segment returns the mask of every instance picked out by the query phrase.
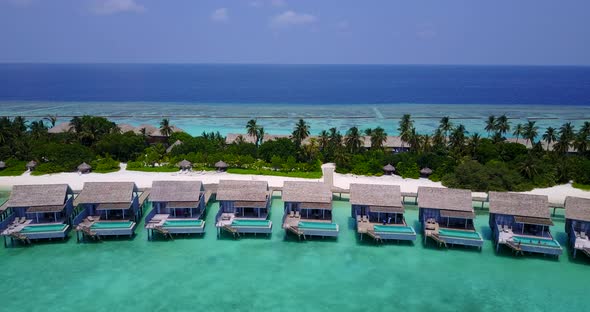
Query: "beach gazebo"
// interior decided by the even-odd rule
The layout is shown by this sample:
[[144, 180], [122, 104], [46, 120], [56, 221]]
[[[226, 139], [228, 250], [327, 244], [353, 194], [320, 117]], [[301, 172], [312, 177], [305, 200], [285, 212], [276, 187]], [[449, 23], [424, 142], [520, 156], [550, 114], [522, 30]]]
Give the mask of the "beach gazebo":
[[385, 173], [387, 175], [392, 175], [395, 171], [395, 167], [390, 164], [388, 164], [383, 167], [384, 174]]
[[83, 188], [75, 201], [79, 213], [75, 218], [73, 223], [76, 228], [78, 241], [84, 237], [91, 237], [95, 239], [105, 236], [120, 236], [120, 235], [132, 237], [141, 214], [139, 202], [138, 190], [134, 182], [85, 182]]
[[6, 168], [6, 163], [2, 161], [0, 161], [0, 170], [2, 170]]
[[90, 165], [84, 162], [78, 166], [77, 169], [79, 173], [85, 174], [90, 172], [92, 168]]
[[222, 172], [227, 170], [227, 166], [228, 167], [226, 162], [222, 160], [221, 160], [215, 163], [215, 169], [217, 169], [217, 171]]
[[433, 172], [433, 170], [427, 167], [420, 169], [420, 175], [424, 177], [426, 177], [430, 176]]
[[517, 254], [522, 254], [525, 252], [530, 252], [560, 256], [562, 253], [562, 249], [560, 245], [551, 235], [550, 228], [553, 224], [550, 215], [548, 201], [548, 197], [544, 195], [538, 195], [503, 192], [489, 192], [489, 225], [492, 231], [492, 236], [496, 247], [496, 251], [499, 251], [500, 246], [504, 245]]
[[192, 169], [192, 163], [189, 161], [185, 159], [181, 161], [176, 165], [182, 170], [186, 170], [188, 171]]
[[66, 184], [48, 184], [46, 185], [17, 185], [13, 187], [10, 197], [3, 207], [2, 216], [0, 224], [0, 231], [4, 238], [5, 248], [7, 245], [7, 238], [10, 238], [11, 242], [15, 240], [29, 244], [31, 240], [40, 239], [65, 238], [68, 234], [70, 230], [71, 218], [74, 210], [73, 203], [74, 194], [70, 187]]
[[203, 219], [207, 203], [204, 187], [201, 181], [154, 181], [151, 190], [149, 197], [153, 207], [151, 211], [145, 218], [145, 227], [148, 233], [148, 240], [152, 240], [155, 233], [159, 233], [165, 236], [169, 236], [173, 234], [194, 234], [198, 233], [203, 234], [205, 223]]
[[580, 251], [590, 258], [590, 199], [568, 196], [565, 200], [565, 215], [566, 219], [565, 226], [565, 230], [568, 235], [568, 242], [575, 259], [578, 251]]
[[291, 181], [285, 181], [282, 192], [282, 198], [284, 202], [284, 207], [283, 228], [287, 231], [296, 234], [299, 238], [308, 236], [337, 237], [339, 230], [338, 224], [332, 222], [332, 191], [329, 185], [321, 182]]
[[481, 249], [483, 245], [483, 239], [480, 234], [476, 231], [474, 226], [475, 214], [472, 203], [472, 196], [469, 190], [445, 188], [429, 187], [418, 187], [417, 198], [419, 210], [419, 220], [422, 225], [424, 233], [424, 242], [426, 242], [428, 237], [437, 242], [439, 246], [460, 245], [477, 247]]
[[237, 180], [220, 180], [217, 190], [216, 198], [219, 203], [219, 209], [216, 218], [216, 226], [218, 230], [218, 237], [223, 230], [237, 237], [244, 233], [261, 233], [269, 235], [272, 231], [272, 223], [269, 219], [271, 198], [271, 194], [267, 181]]
[[26, 169], [30, 171], [32, 171], [36, 168], [37, 164], [37, 162], [33, 160], [32, 160], [26, 164]]
[[404, 216], [404, 207], [402, 201], [400, 186], [396, 185], [360, 184], [350, 184], [350, 193], [351, 215], [356, 221], [357, 231], [361, 238], [366, 234], [378, 241], [390, 239], [393, 240], [416, 240], [416, 235], [414, 229], [406, 224]]

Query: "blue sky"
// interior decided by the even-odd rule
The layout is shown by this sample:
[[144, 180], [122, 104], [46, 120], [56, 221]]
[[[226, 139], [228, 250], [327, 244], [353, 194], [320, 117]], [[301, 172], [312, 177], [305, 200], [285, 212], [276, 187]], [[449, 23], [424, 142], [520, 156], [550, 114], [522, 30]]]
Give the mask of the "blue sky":
[[590, 0], [503, 0], [487, 1], [467, 0], [361, 1], [333, 0], [223, 0], [216, 1], [192, 0], [0, 0], [0, 62], [100, 62], [181, 63], [296, 63], [416, 64], [542, 64], [590, 65]]

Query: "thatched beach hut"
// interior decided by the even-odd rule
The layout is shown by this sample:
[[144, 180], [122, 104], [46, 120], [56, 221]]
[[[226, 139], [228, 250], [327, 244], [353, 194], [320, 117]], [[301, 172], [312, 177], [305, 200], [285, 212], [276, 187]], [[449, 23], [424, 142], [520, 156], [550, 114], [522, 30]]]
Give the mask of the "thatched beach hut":
[[217, 162], [216, 162], [214, 166], [218, 172], [223, 172], [227, 170], [228, 166], [228, 164], [221, 160]]
[[192, 168], [192, 163], [189, 161], [185, 159], [181, 161], [176, 165], [182, 170], [191, 170]]
[[475, 214], [472, 203], [471, 191], [467, 190], [459, 189], [428, 187], [418, 187], [417, 199], [419, 208], [419, 220], [422, 225], [424, 233], [424, 243], [429, 237], [440, 245], [457, 245], [472, 246], [481, 248], [483, 244], [483, 239], [479, 233], [475, 230], [474, 224]]
[[[76, 200], [79, 212], [74, 221], [77, 231], [85, 236], [92, 236], [94, 237], [127, 235], [132, 236], [141, 215], [138, 190], [134, 182], [86, 182]], [[80, 240], [79, 234], [77, 239]]]
[[271, 198], [271, 194], [268, 185], [267, 181], [237, 180], [220, 180], [217, 190], [216, 198], [219, 202], [219, 210], [216, 217], [216, 225], [218, 229], [218, 235], [221, 235], [221, 231], [225, 231], [237, 236], [242, 233], [259, 233], [270, 234], [272, 231], [272, 223], [269, 219]]
[[79, 173], [85, 174], [90, 172], [92, 168], [90, 165], [84, 162], [78, 166], [77, 169]]
[[154, 181], [151, 190], [149, 197], [153, 207], [150, 213], [146, 216], [145, 220], [146, 228], [148, 232], [148, 241], [154, 237], [154, 231], [167, 236], [173, 234], [181, 234], [204, 233], [204, 229], [205, 223], [203, 219], [206, 207], [205, 192], [202, 182], [198, 181]]
[[565, 218], [566, 216], [565, 230], [568, 235], [568, 243], [575, 258], [579, 250], [590, 258], [590, 199], [568, 196], [565, 200]]
[[518, 254], [522, 254], [525, 252], [532, 252], [559, 256], [562, 252], [562, 248], [557, 241], [553, 239], [550, 231], [550, 227], [553, 223], [550, 216], [548, 201], [548, 197], [544, 195], [538, 195], [503, 192], [489, 192], [489, 224], [496, 247], [496, 251], [499, 251], [500, 245], [505, 245]]
[[392, 175], [395, 171], [395, 167], [390, 164], [388, 164], [383, 167], [384, 174], [388, 175]]
[[45, 185], [17, 185], [13, 187], [10, 197], [5, 206], [6, 211], [2, 211], [2, 220], [0, 223], [0, 231], [4, 237], [5, 247], [7, 237], [25, 242], [29, 242], [33, 239], [38, 239], [65, 238], [70, 230], [71, 218], [74, 210], [73, 203], [73, 192], [67, 184], [49, 184]]
[[329, 185], [321, 182], [285, 181], [283, 186], [282, 197], [284, 204], [283, 228], [287, 231], [297, 234], [299, 237], [314, 236], [328, 236], [337, 237], [339, 230], [338, 225], [332, 222], [332, 192]]
[[357, 231], [362, 239], [362, 234], [367, 234], [376, 240], [394, 239], [395, 240], [416, 240], [416, 234], [412, 227], [407, 226], [404, 217], [404, 207], [402, 201], [400, 186], [396, 185], [360, 184], [350, 184], [350, 193], [351, 215], [356, 221]]
[[26, 164], [26, 169], [30, 171], [32, 171], [36, 168], [37, 164], [37, 162], [33, 160], [32, 160]]
[[0, 162], [0, 170], [2, 170], [6, 168], [7, 167], [5, 162], [1, 161]]

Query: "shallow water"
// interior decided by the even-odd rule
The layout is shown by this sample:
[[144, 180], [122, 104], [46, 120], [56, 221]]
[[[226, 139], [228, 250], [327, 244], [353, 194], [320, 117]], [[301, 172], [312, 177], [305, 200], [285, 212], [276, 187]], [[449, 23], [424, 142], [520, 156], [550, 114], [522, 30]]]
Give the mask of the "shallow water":
[[[320, 131], [335, 127], [344, 132], [355, 125], [361, 129], [383, 127], [389, 135], [397, 135], [398, 122], [403, 114], [412, 114], [418, 133], [430, 134], [438, 127], [441, 117], [450, 116], [454, 124], [463, 124], [470, 133], [478, 132], [485, 136], [485, 121], [489, 115], [508, 115], [512, 126], [532, 120], [536, 121], [542, 134], [547, 126], [557, 128], [566, 122], [571, 122], [578, 128], [585, 121], [590, 120], [590, 106], [578, 105], [573, 106], [551, 105], [495, 105], [473, 104], [319, 104], [225, 104], [150, 102], [18, 102], [5, 101], [0, 103], [0, 116], [25, 116], [31, 120], [37, 120], [49, 115], [59, 115], [58, 123], [67, 122], [74, 116], [86, 114], [108, 117], [118, 123], [127, 123], [136, 126], [147, 124], [157, 127], [164, 116], [170, 118], [172, 124], [181, 128], [192, 135], [198, 135], [205, 131], [218, 131], [224, 135], [231, 133], [245, 133], [245, 126], [249, 119], [256, 118], [268, 134], [290, 134], [298, 118], [304, 118], [310, 125], [312, 134], [317, 135]], [[511, 131], [507, 136], [513, 135]]]
[[[269, 238], [262, 236], [234, 240], [225, 236], [218, 240], [213, 224], [218, 203], [209, 204], [205, 237], [178, 238], [173, 241], [147, 241], [145, 230], [138, 230], [135, 239], [110, 240], [100, 243], [77, 244], [74, 236], [66, 242], [43, 243], [23, 248], [0, 248], [0, 281], [0, 301], [4, 311], [277, 311], [391, 311], [399, 306], [409, 311], [495, 311], [516, 306], [533, 311], [585, 310], [588, 282], [590, 276], [590, 260], [580, 256], [575, 261], [567, 254], [558, 259], [539, 256], [514, 257], [507, 251], [496, 254], [493, 250], [487, 223], [487, 212], [479, 212], [476, 226], [486, 240], [482, 251], [464, 248], [438, 249], [432, 242], [424, 247], [419, 234], [416, 243], [374, 245], [368, 241], [360, 242], [356, 238], [347, 200], [335, 202], [334, 219], [340, 226], [339, 239], [317, 239], [299, 242], [281, 231], [282, 203], [276, 196], [272, 204], [273, 235]], [[558, 215], [552, 230], [559, 242], [564, 246], [563, 217]], [[408, 207], [405, 218], [418, 229], [416, 208]]]

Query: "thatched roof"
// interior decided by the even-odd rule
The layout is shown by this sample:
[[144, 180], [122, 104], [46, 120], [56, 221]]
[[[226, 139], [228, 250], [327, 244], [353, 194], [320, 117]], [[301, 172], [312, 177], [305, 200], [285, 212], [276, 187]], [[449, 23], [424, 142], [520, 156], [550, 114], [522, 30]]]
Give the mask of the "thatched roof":
[[243, 201], [266, 202], [269, 195], [268, 183], [265, 181], [237, 180], [220, 180], [217, 190], [216, 199], [226, 201]]
[[400, 186], [396, 185], [363, 184], [350, 184], [350, 203], [353, 205], [380, 206], [385, 207], [403, 207], [402, 203], [402, 199]]
[[76, 201], [80, 204], [101, 204], [124, 203], [130, 203], [133, 197], [133, 192], [137, 190], [134, 182], [85, 182], [82, 190], [78, 196]]
[[86, 171], [91, 170], [92, 167], [88, 164], [84, 162], [85, 163], [80, 164], [77, 168], [78, 171]]
[[7, 202], [7, 207], [34, 207], [55, 206], [59, 206], [63, 207], [67, 198], [67, 194], [72, 192], [67, 184], [47, 184], [45, 185], [15, 185], [12, 190], [9, 200]]
[[217, 162], [216, 161], [215, 166], [217, 168], [227, 168], [228, 166], [228, 164], [221, 160]]
[[122, 123], [124, 124], [117, 124], [117, 126], [119, 129], [121, 133], [132, 132], [139, 134], [139, 129], [129, 124], [128, 124]]
[[29, 162], [26, 165], [27, 168], [35, 168], [37, 166], [37, 162], [33, 160]]
[[149, 199], [153, 202], [199, 202], [202, 190], [202, 183], [199, 181], [153, 181]]
[[0, 169], [2, 169], [6, 168], [6, 163], [2, 161], [0, 161]]
[[383, 167], [383, 170], [387, 172], [393, 172], [395, 171], [395, 167], [390, 164], [387, 164], [387, 165]]
[[186, 159], [181, 161], [176, 165], [182, 169], [188, 169], [192, 168], [192, 163]]
[[313, 203], [332, 203], [332, 193], [330, 188], [327, 184], [320, 182], [294, 181], [285, 181], [282, 192], [282, 197], [283, 201], [288, 202]]
[[417, 192], [418, 206], [421, 208], [428, 208], [445, 210], [473, 212], [472, 199], [471, 193], [469, 190], [445, 188], [429, 187], [419, 187]]
[[433, 172], [433, 170], [427, 167], [420, 169], [420, 174], [423, 175], [431, 175]]
[[576, 220], [590, 222], [590, 199], [586, 198], [582, 198], [569, 196], [565, 200], [565, 213], [566, 219]]
[[544, 195], [537, 195], [516, 193], [504, 192], [489, 192], [489, 209], [490, 213], [510, 215], [526, 217], [545, 218], [550, 218], [550, 215], [548, 203], [548, 197]]
[[56, 134], [59, 133], [67, 132], [69, 131], [71, 127], [70, 122], [65, 122], [58, 124], [55, 126], [49, 129], [48, 128], [48, 133]]

